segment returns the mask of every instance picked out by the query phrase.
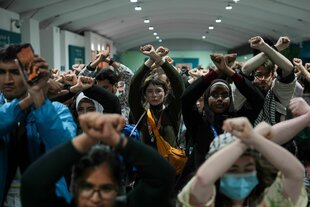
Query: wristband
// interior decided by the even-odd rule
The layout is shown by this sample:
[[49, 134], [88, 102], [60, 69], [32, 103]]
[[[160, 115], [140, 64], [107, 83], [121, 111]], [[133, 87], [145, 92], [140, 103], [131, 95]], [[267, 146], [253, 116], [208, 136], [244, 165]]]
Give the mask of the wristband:
[[112, 59], [110, 59], [109, 63], [107, 64], [112, 65], [115, 61]]

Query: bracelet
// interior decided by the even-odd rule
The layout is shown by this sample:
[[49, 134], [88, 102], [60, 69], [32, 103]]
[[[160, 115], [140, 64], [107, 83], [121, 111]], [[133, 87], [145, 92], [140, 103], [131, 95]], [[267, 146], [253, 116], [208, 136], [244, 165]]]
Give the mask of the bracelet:
[[109, 63], [107, 64], [112, 65], [115, 61], [112, 59], [110, 59]]
[[126, 137], [122, 132], [120, 135], [120, 139], [118, 144], [116, 145], [114, 149], [116, 150], [114, 151], [121, 151], [123, 149], [123, 145], [126, 138]]

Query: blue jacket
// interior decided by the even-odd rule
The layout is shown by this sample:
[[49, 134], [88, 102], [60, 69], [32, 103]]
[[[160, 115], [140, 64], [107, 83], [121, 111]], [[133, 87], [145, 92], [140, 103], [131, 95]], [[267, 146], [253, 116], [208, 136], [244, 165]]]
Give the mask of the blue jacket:
[[[33, 106], [27, 116], [20, 108], [19, 105], [19, 100], [15, 99], [9, 103], [5, 103], [3, 95], [0, 92], [0, 207], [3, 203], [6, 190], [7, 190], [5, 186], [7, 178], [8, 169], [10, 138], [10, 133], [13, 127], [19, 122], [23, 120], [26, 120], [27, 148], [28, 156], [31, 163], [42, 155], [42, 143], [45, 151], [48, 151], [56, 146], [69, 140], [76, 136], [77, 128], [73, 118], [68, 108], [64, 105], [58, 102], [52, 102], [47, 99], [40, 108], [36, 109]], [[56, 191], [57, 195], [64, 197], [68, 201], [72, 200], [64, 179], [63, 177], [62, 179], [58, 181]]]

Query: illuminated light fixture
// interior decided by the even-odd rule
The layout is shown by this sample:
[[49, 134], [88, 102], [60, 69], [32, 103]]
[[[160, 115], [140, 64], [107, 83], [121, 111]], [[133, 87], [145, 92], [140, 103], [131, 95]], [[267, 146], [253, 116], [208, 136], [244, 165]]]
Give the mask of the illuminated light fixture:
[[156, 36], [156, 39], [160, 39], [160, 37], [158, 36]]
[[162, 39], [157, 40], [160, 42], [162, 42]]
[[98, 51], [102, 50], [101, 49], [101, 45], [99, 43], [97, 47]]
[[206, 39], [206, 36], [204, 35], [203, 34], [202, 39]]
[[144, 19], [144, 23], [146, 24], [150, 23], [150, 20], [148, 19]]
[[218, 18], [214, 21], [217, 23], [221, 23], [223, 21], [219, 18]]
[[106, 49], [105, 48], [103, 44], [102, 46], [102, 50]]
[[214, 28], [215, 27], [211, 25], [210, 27], [209, 25], [209, 30], [213, 30]]
[[156, 36], [157, 34], [157, 32], [154, 32], [153, 35]]
[[135, 3], [139, 1], [137, 0], [130, 0], [131, 3]]
[[240, 1], [238, 0], [232, 0], [236, 3]]
[[154, 30], [154, 27], [151, 26], [147, 29], [151, 30]]
[[142, 9], [142, 7], [138, 5], [135, 7], [136, 12], [137, 11], [141, 11]]
[[229, 4], [224, 8], [227, 10], [231, 10], [232, 8], [233, 7]]
[[91, 50], [93, 50], [94, 52], [95, 48], [94, 43], [91, 43]]

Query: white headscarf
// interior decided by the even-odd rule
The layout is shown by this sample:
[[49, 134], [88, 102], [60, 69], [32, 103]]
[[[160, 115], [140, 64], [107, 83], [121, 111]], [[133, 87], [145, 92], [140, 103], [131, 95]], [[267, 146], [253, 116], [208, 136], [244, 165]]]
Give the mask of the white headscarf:
[[82, 91], [77, 97], [76, 100], [76, 111], [78, 111], [78, 107], [80, 102], [81, 102], [82, 99], [87, 99], [93, 102], [94, 106], [96, 110], [96, 112], [98, 112], [102, 113], [104, 110], [103, 106], [98, 102], [97, 101], [90, 98], [86, 96], [85, 95]]

